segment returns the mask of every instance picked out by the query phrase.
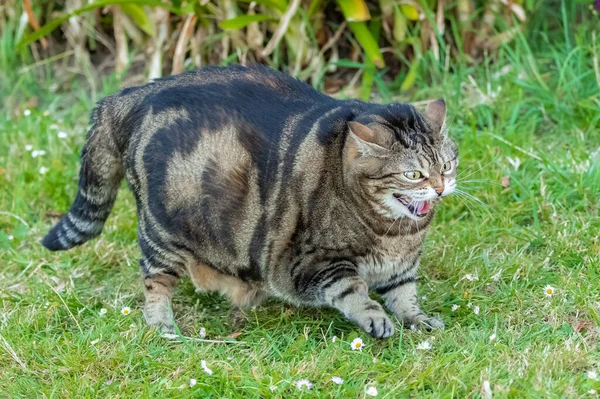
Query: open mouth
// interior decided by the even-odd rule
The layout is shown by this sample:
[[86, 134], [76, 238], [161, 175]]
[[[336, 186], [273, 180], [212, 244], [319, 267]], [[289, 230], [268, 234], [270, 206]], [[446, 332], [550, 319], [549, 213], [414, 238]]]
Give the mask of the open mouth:
[[403, 205], [408, 209], [410, 213], [418, 217], [422, 217], [426, 215], [429, 211], [430, 207], [430, 201], [417, 201], [413, 202], [411, 198], [405, 195], [399, 194], [394, 193], [393, 195], [396, 199], [399, 202]]

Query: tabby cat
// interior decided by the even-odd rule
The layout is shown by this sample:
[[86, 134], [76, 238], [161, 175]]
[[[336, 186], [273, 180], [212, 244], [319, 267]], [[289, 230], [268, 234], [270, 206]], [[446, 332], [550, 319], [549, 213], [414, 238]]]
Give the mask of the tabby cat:
[[168, 332], [174, 327], [169, 307], [178, 278], [187, 274], [199, 290], [224, 292], [236, 306], [255, 306], [268, 296], [301, 305], [334, 307], [374, 337], [388, 337], [394, 334], [394, 324], [378, 302], [369, 297], [369, 287], [381, 296], [392, 313], [405, 324], [430, 329], [445, 327], [440, 320], [422, 313], [417, 302], [416, 277], [424, 238], [433, 217], [435, 203], [455, 190], [458, 149], [444, 130], [446, 107], [443, 100], [431, 102], [422, 115], [409, 104], [382, 105], [333, 99], [290, 76], [262, 66], [208, 67], [130, 88], [103, 99], [91, 114], [91, 128], [83, 151], [78, 193], [70, 210], [41, 242], [51, 251], [69, 249], [99, 235], [114, 203], [121, 181], [125, 176], [136, 198], [146, 304], [143, 312], [148, 322]]

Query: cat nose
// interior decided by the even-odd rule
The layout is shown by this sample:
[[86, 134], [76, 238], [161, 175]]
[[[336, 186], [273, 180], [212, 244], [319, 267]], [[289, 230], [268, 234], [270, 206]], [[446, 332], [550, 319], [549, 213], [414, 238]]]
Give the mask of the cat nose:
[[438, 195], [439, 196], [441, 196], [444, 190], [444, 186], [443, 185], [441, 186], [437, 186], [433, 187], [433, 188]]

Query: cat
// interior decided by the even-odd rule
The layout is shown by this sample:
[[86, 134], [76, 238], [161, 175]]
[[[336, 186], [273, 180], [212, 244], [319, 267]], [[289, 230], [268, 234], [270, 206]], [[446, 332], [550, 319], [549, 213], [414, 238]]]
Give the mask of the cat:
[[121, 181], [125, 176], [137, 202], [138, 232], [145, 297], [144, 315], [149, 324], [170, 332], [174, 327], [170, 304], [178, 278], [187, 274], [199, 290], [223, 292], [236, 307], [257, 306], [265, 297], [275, 297], [293, 304], [334, 307], [376, 339], [393, 336], [395, 325], [377, 300], [370, 299], [369, 288], [379, 294], [392, 314], [404, 324], [431, 330], [445, 327], [441, 320], [422, 313], [417, 302], [416, 276], [425, 236], [432, 220], [436, 203], [455, 190], [458, 150], [445, 129], [446, 105], [442, 99], [429, 103], [422, 115], [411, 104], [380, 105], [353, 100], [339, 100], [326, 96], [305, 83], [265, 66], [206, 67], [124, 90], [101, 100], [91, 114], [91, 125], [83, 151], [78, 192], [70, 210], [41, 242], [48, 250], [66, 250], [99, 235], [115, 201]]

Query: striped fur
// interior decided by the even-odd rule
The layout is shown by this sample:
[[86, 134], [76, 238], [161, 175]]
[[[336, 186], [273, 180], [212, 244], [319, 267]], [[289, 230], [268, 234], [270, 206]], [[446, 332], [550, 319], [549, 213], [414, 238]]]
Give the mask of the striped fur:
[[[415, 281], [423, 240], [434, 213], [433, 209], [417, 215], [425, 202], [433, 208], [439, 197], [453, 192], [457, 162], [457, 148], [444, 132], [445, 104], [441, 101], [433, 102], [422, 115], [409, 104], [376, 105], [357, 101], [340, 101], [329, 97], [284, 74], [261, 66], [209, 67], [156, 81], [147, 85], [126, 89], [101, 101], [92, 115], [92, 126], [83, 152], [79, 191], [70, 211], [41, 242], [51, 250], [67, 249], [98, 236], [114, 202], [121, 179], [125, 175], [137, 201], [141, 264], [146, 294], [146, 320], [168, 331], [173, 326], [169, 306], [177, 278], [188, 274], [199, 290], [223, 292], [238, 306], [253, 306], [269, 295], [297, 304], [335, 307], [375, 337], [388, 337], [394, 333], [394, 325], [379, 303], [369, 298], [369, 287], [378, 291], [391, 311], [404, 322], [430, 328], [443, 327], [439, 320], [425, 316], [417, 306]], [[407, 181], [404, 171], [420, 170], [428, 176], [420, 181]], [[442, 173], [442, 164], [452, 162], [453, 170]]]

